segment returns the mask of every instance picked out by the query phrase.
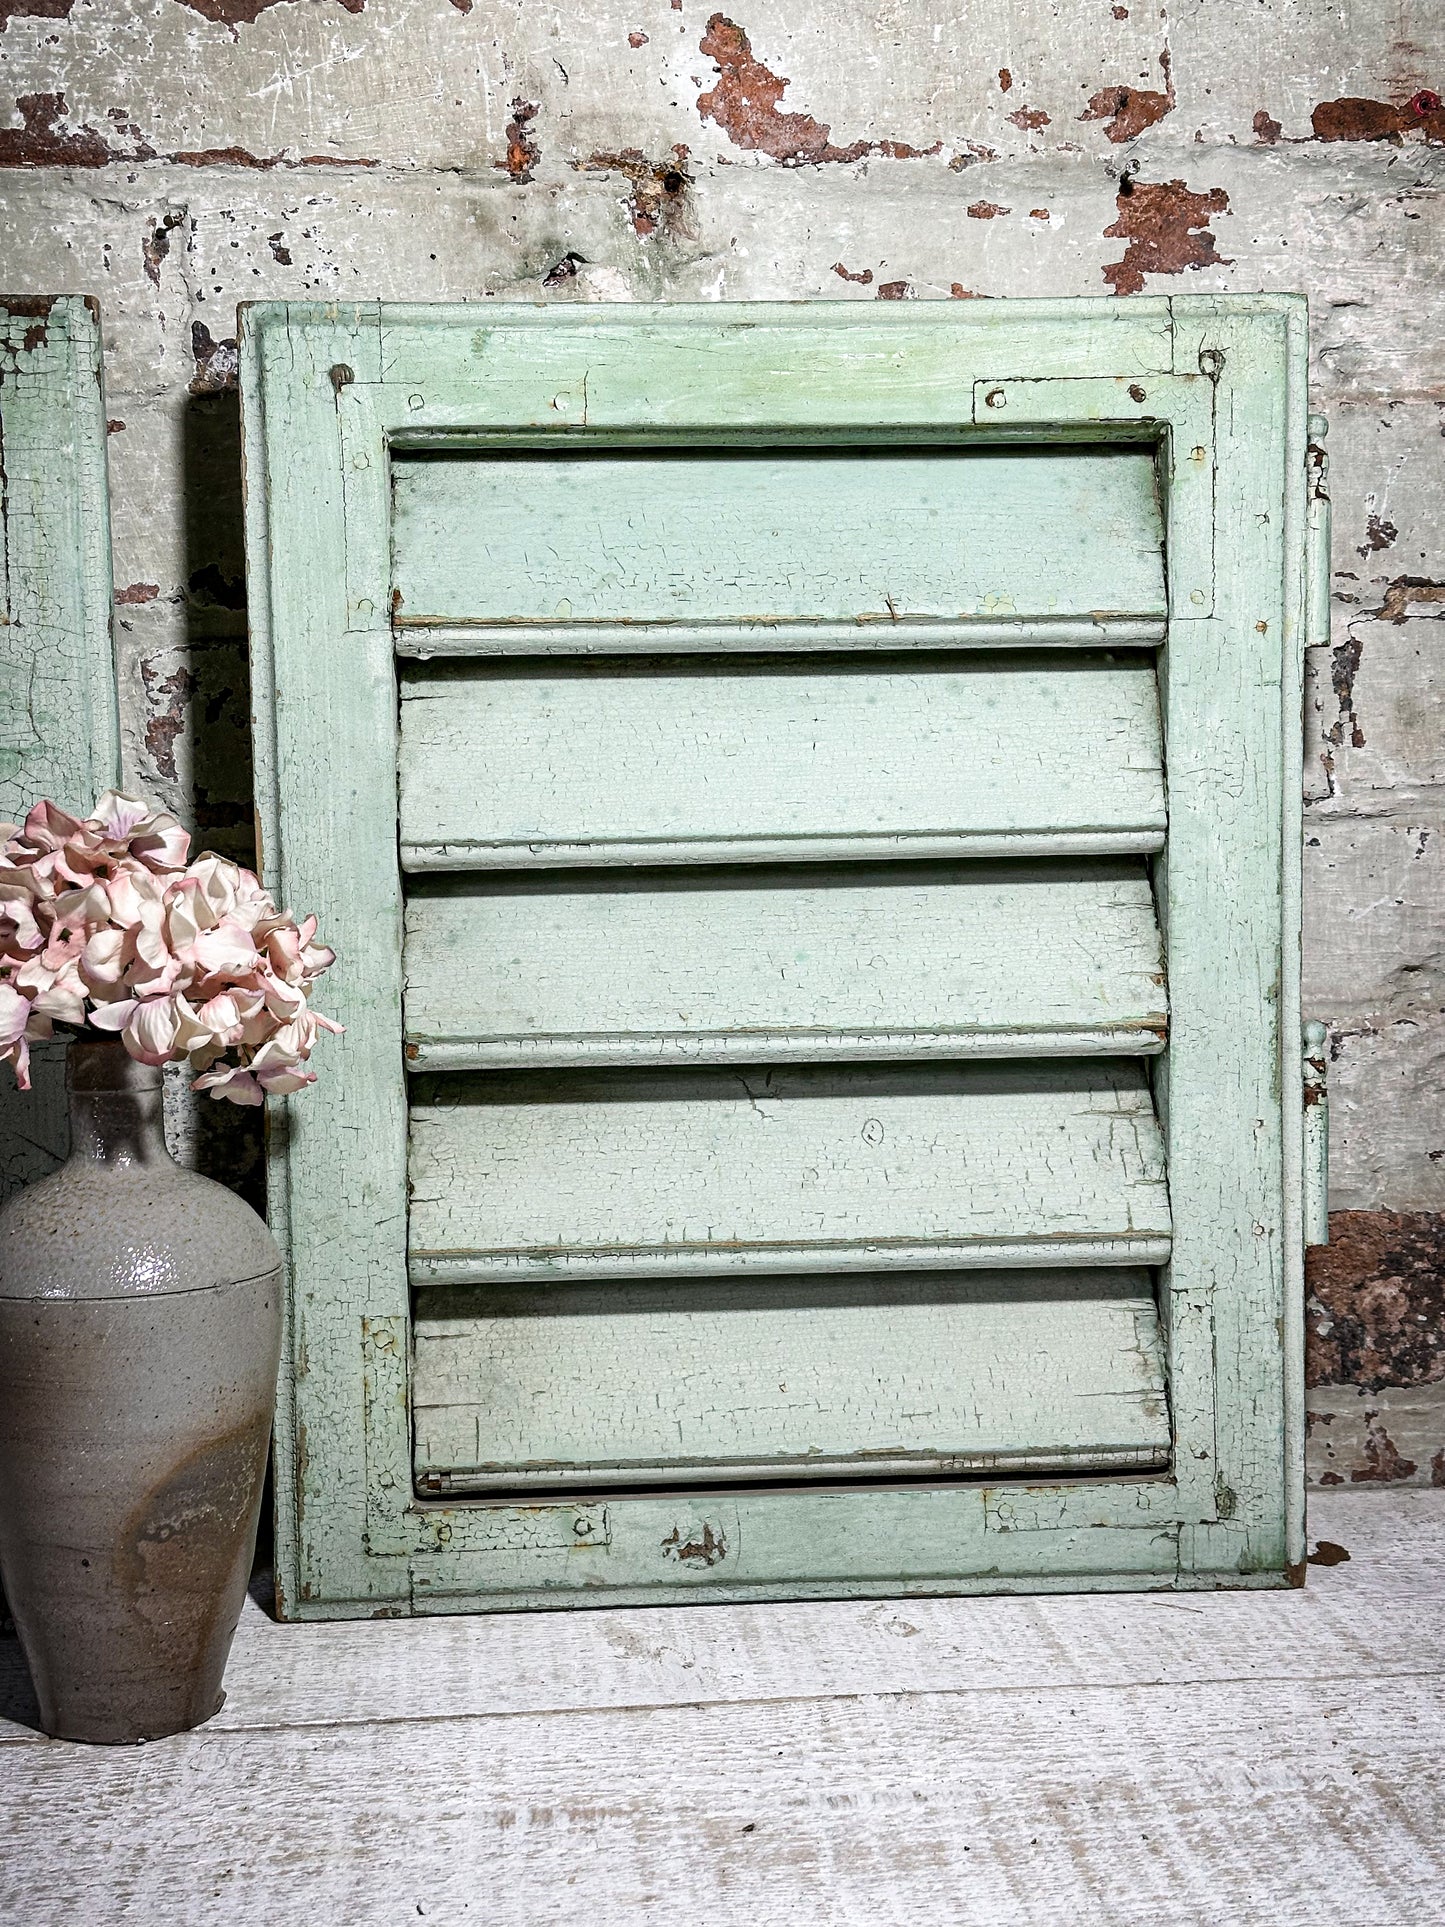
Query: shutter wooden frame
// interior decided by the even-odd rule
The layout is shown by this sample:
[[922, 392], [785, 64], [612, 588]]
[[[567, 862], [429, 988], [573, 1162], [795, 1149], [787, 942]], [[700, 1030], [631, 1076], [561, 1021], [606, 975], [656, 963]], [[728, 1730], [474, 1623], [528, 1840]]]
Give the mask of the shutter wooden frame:
[[[272, 1114], [271, 1211], [290, 1260], [289, 1331], [277, 1427], [277, 1592], [286, 1617], [340, 1617], [565, 1605], [952, 1592], [1298, 1584], [1304, 1553], [1299, 928], [1300, 697], [1306, 514], [1306, 309], [1302, 296], [1211, 296], [965, 304], [539, 307], [258, 304], [241, 312], [258, 806], [269, 886], [299, 911], [316, 910], [340, 954], [325, 1000], [348, 1033], [323, 1045], [320, 1084]], [[389, 449], [478, 445], [497, 435], [742, 440], [762, 428], [797, 439], [934, 436], [1154, 442], [1163, 486], [1171, 615], [1161, 661], [1171, 832], [1156, 874], [1170, 967], [1171, 1038], [1161, 1093], [1175, 1230], [1172, 1261], [1160, 1282], [1176, 1449], [1167, 1475], [788, 1490], [667, 1492], [525, 1504], [429, 1501], [413, 1493], [404, 1074], [401, 1063], [402, 907], [395, 807], [397, 718], [389, 530]]]
[[[84, 815], [103, 791], [119, 782], [120, 740], [112, 626], [112, 571], [100, 311], [94, 296], [0, 296], [0, 669], [0, 819], [18, 823], [43, 796]], [[9, 1073], [0, 1079], [0, 1200], [54, 1171], [70, 1150], [62, 1042], [32, 1047], [32, 1091], [19, 1094]]]

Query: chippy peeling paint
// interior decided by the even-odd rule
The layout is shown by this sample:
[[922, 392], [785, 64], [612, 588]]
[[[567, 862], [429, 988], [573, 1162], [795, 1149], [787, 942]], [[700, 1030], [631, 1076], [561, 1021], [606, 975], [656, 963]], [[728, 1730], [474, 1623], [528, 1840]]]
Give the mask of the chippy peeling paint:
[[1133, 140], [1147, 128], [1156, 124], [1174, 109], [1175, 101], [1171, 58], [1167, 48], [1159, 55], [1159, 64], [1166, 84], [1163, 92], [1148, 89], [1124, 87], [1102, 89], [1094, 94], [1080, 120], [1105, 121], [1107, 138], [1116, 144]]
[[[1445, 465], [1437, 316], [1445, 299], [1445, 110], [1435, 0], [1362, 0], [1341, 18], [1276, 0], [1232, 14], [1227, 35], [1208, 8], [1143, 9], [1093, 0], [981, 0], [967, 18], [929, 6], [811, 0], [789, 11], [742, 0], [581, 0], [567, 8], [507, 0], [0, 0], [0, 248], [12, 287], [95, 293], [105, 313], [122, 732], [127, 778], [201, 822], [203, 839], [245, 856], [251, 812], [236, 420], [237, 301], [264, 298], [475, 300], [971, 299], [1080, 293], [1306, 289], [1312, 298], [1313, 395], [1331, 420], [1335, 634], [1311, 656], [1306, 1005], [1331, 1024], [1335, 1210], [1445, 1213], [1438, 1065], [1445, 1060], [1445, 875], [1445, 763], [1436, 719], [1445, 700]], [[1380, 1422], [1422, 1479], [1442, 1448], [1383, 1410]], [[1340, 1464], [1365, 1464], [1362, 1422]]]
[[1232, 264], [1218, 253], [1209, 223], [1213, 216], [1229, 211], [1229, 196], [1222, 187], [1194, 193], [1181, 178], [1153, 184], [1126, 175], [1116, 196], [1117, 220], [1104, 230], [1105, 236], [1124, 239], [1127, 244], [1122, 260], [1104, 267], [1104, 277], [1119, 295], [1142, 292], [1146, 276], [1176, 274], [1209, 266]]
[[538, 104], [518, 98], [512, 102], [512, 117], [506, 125], [506, 155], [497, 164], [515, 185], [524, 185], [532, 181], [541, 150], [531, 126], [539, 111]]
[[928, 158], [941, 152], [941, 140], [925, 149], [894, 139], [860, 139], [840, 147], [832, 141], [830, 127], [805, 113], [780, 111], [781, 98], [790, 84], [755, 57], [746, 30], [719, 12], [712, 15], [699, 45], [701, 52], [714, 62], [719, 76], [716, 85], [699, 94], [697, 104], [701, 118], [715, 122], [736, 147], [760, 152], [788, 165], [856, 162], [875, 153], [893, 159]]

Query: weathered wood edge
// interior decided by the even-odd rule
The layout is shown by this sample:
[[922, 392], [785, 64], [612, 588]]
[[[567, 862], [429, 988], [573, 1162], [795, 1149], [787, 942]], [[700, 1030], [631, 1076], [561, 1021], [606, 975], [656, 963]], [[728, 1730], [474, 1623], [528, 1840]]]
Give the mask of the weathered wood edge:
[[[65, 695], [53, 701], [46, 725], [68, 724], [68, 731], [41, 743], [32, 772], [0, 777], [0, 812], [18, 819], [41, 796], [51, 796], [64, 807], [88, 810], [100, 791], [118, 782], [120, 733], [112, 628], [112, 589], [106, 423], [99, 305], [92, 296], [0, 297], [0, 447], [5, 485], [5, 540], [0, 550], [7, 572], [6, 654], [26, 650], [28, 632], [51, 680], [63, 674]], [[14, 457], [33, 452], [33, 461], [22, 467]]]
[[[84, 814], [102, 791], [119, 783], [120, 743], [112, 619], [113, 595], [100, 311], [93, 296], [0, 296], [0, 568], [4, 575], [0, 631], [0, 682], [24, 683], [34, 740], [11, 751], [14, 767], [0, 775], [0, 819], [18, 822], [41, 796]], [[64, 1045], [38, 1045], [32, 1053], [32, 1092], [19, 1093], [8, 1070], [0, 1073], [0, 1198], [52, 1172], [69, 1151], [69, 1128], [63, 1086]], [[36, 715], [37, 687], [44, 705]]]
[[1292, 1584], [1303, 1584], [1307, 1569], [1306, 1502], [1305, 1306], [1304, 1255], [1307, 1238], [1304, 1091], [1292, 1102], [1295, 1040], [1302, 1035], [1304, 666], [1315, 583], [1309, 565], [1309, 314], [1307, 297], [1296, 296], [1287, 311], [1288, 384], [1285, 524], [1287, 571], [1285, 585], [1282, 688], [1283, 780], [1282, 788], [1283, 948], [1281, 983], [1281, 1077], [1284, 1137], [1284, 1304], [1283, 1309], [1286, 1568]]
[[[368, 633], [344, 602], [347, 527], [336, 401], [342, 376], [378, 374], [379, 331], [375, 306], [359, 303], [295, 328], [286, 308], [241, 312], [247, 554], [251, 608], [258, 803], [266, 879], [283, 900], [320, 911], [324, 930], [342, 940], [331, 1002], [348, 1031], [332, 1044], [330, 1076], [298, 1099], [272, 1105], [271, 1216], [288, 1256], [287, 1328], [276, 1429], [276, 1565], [279, 1610], [295, 1617], [326, 1592], [356, 1596], [360, 1612], [385, 1609], [408, 1594], [404, 1563], [368, 1555], [365, 1544], [366, 1480], [363, 1320], [406, 1314], [404, 1151], [399, 1052], [391, 1053], [383, 1012], [400, 1009], [400, 911], [389, 784], [366, 784], [368, 757], [394, 760], [395, 703], [389, 633], [380, 614]], [[320, 791], [338, 791], [348, 800], [335, 812], [316, 809]], [[342, 646], [357, 661], [348, 676], [334, 673], [335, 656]], [[354, 947], [342, 933], [365, 928], [371, 941]], [[387, 816], [368, 825], [367, 806]]]
[[900, 617], [886, 624], [876, 621], [669, 622], [660, 620], [629, 623], [581, 622], [566, 626], [538, 621], [440, 621], [397, 613], [393, 619], [398, 656], [414, 659], [596, 654], [765, 653], [858, 649], [974, 649], [1156, 647], [1166, 639], [1167, 621], [1159, 617], [1100, 613], [1074, 618]]
[[519, 870], [566, 869], [670, 865], [701, 866], [723, 863], [872, 862], [902, 858], [922, 860], [974, 859], [978, 860], [1154, 854], [1165, 849], [1165, 828], [1142, 827], [1116, 830], [1009, 831], [992, 833], [904, 834], [893, 832], [832, 837], [756, 838], [587, 843], [401, 843], [401, 869], [410, 874]]
[[[1265, 596], [1278, 612], [1277, 637], [1255, 647], [1256, 667], [1240, 654], [1241, 718], [1258, 737], [1268, 724], [1276, 744], [1266, 763], [1279, 827], [1267, 866], [1251, 858], [1262, 892], [1271, 876], [1279, 907], [1273, 969], [1259, 973], [1258, 1010], [1268, 1012], [1274, 1073], [1269, 1090], [1259, 1093], [1276, 1142], [1268, 1191], [1274, 1202], [1256, 1258], [1263, 1257], [1277, 1226], [1270, 1287], [1241, 1322], [1238, 1292], [1217, 1290], [1211, 1300], [1218, 1391], [1218, 1474], [1227, 1503], [1218, 1522], [1186, 1532], [1186, 1556], [1204, 1566], [1238, 1543], [1240, 1560], [1278, 1562], [1291, 1584], [1302, 1582], [1304, 1543], [1299, 965], [1301, 692], [1304, 598], [1307, 411], [1307, 310], [1303, 295], [1282, 295], [1236, 301], [1211, 295], [1177, 300], [1177, 366], [1212, 366], [1217, 377], [1219, 466], [1216, 514], [1218, 613], [1228, 618], [1242, 641]], [[1279, 531], [1259, 511], [1260, 500], [1282, 501], [1284, 516]], [[1240, 1256], [1241, 1276], [1265, 1272]], [[1256, 1020], [1247, 1005], [1235, 1013], [1247, 1024]], [[1235, 1131], [1249, 1128], [1242, 1110]]]
[[680, 1245], [661, 1250], [571, 1251], [565, 1257], [523, 1252], [456, 1256], [421, 1253], [412, 1257], [410, 1271], [413, 1287], [525, 1283], [536, 1284], [660, 1278], [697, 1279], [884, 1271], [955, 1270], [1052, 1266], [1161, 1266], [1168, 1263], [1172, 1246], [1168, 1235], [1139, 1233], [1112, 1237], [1038, 1237], [1009, 1240], [939, 1240], [927, 1243], [884, 1242], [785, 1244], [725, 1249], [711, 1256], [705, 1248]]
[[833, 1060], [876, 1061], [1018, 1057], [1141, 1056], [1160, 1054], [1166, 1047], [1166, 1018], [1162, 1012], [1150, 1024], [1138, 1023], [1088, 1029], [975, 1029], [952, 1031], [793, 1031], [733, 1033], [708, 1031], [598, 1034], [554, 1033], [537, 1040], [524, 1035], [430, 1038], [411, 1032], [406, 1045], [407, 1070], [414, 1076], [472, 1070], [572, 1067], [585, 1064], [657, 1067], [727, 1063], [809, 1063]]

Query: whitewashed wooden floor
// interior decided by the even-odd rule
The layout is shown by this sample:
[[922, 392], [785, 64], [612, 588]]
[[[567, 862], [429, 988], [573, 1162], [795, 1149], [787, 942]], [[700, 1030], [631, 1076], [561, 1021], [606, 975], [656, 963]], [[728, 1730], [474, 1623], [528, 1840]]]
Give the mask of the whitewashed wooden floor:
[[[977, 1600], [675, 1609], [286, 1627], [248, 1605], [227, 1678], [229, 1703], [206, 1729], [139, 1749], [95, 1750], [45, 1740], [17, 1720], [0, 1720], [0, 1920], [30, 1927], [246, 1923], [246, 1927], [402, 1927], [402, 1923], [622, 1923], [683, 1920], [723, 1927], [845, 1923], [1010, 1927], [1425, 1927], [1445, 1920], [1445, 1492], [1350, 1492], [1315, 1498], [1310, 1533], [1348, 1548], [1349, 1563], [1311, 1569], [1304, 1593]], [[27, 1694], [13, 1641], [0, 1641], [0, 1707], [25, 1719]]]

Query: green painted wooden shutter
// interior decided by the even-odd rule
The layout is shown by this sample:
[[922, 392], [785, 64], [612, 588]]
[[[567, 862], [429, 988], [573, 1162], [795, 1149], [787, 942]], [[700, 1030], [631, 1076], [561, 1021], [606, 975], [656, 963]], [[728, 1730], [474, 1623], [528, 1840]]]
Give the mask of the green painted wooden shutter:
[[[118, 778], [119, 740], [111, 629], [112, 584], [99, 314], [89, 297], [0, 297], [0, 571], [5, 599], [0, 629], [0, 819], [17, 823], [42, 796], [83, 814]], [[8, 1071], [0, 1073], [0, 1199], [53, 1170], [69, 1149], [61, 1046], [39, 1045], [32, 1052], [32, 1093], [17, 1094]]]
[[283, 1410], [282, 1593], [295, 1613], [1029, 1585], [1278, 1583], [1298, 1556], [1299, 1087], [1295, 814], [1304, 464], [1300, 303], [1228, 300], [1043, 303], [859, 317], [857, 309], [252, 309], [245, 316], [245, 390], [263, 810], [273, 880], [339, 944], [336, 1000], [349, 1032], [279, 1138], [275, 1188], [293, 1253], [293, 1376]]

